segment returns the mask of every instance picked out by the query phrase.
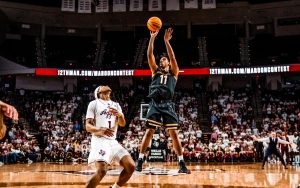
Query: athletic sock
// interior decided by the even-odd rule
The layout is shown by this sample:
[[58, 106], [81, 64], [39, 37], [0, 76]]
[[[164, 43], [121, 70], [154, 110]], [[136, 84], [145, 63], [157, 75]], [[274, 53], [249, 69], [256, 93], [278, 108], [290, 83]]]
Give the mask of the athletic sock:
[[180, 155], [179, 157], [178, 155], [178, 161], [181, 162], [179, 161], [184, 161], [183, 156], [184, 155]]
[[144, 159], [144, 154], [143, 153], [139, 153], [139, 159]]

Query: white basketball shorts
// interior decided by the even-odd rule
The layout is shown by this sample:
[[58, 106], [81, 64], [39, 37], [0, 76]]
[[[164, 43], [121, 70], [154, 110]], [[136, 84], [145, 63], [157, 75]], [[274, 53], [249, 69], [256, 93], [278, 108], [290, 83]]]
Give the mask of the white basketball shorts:
[[109, 164], [115, 163], [119, 163], [122, 158], [127, 155], [131, 156], [130, 155], [127, 150], [120, 145], [117, 141], [118, 140], [109, 139], [102, 137], [100, 137], [92, 136], [91, 143], [91, 147], [89, 156], [88, 161], [89, 164], [94, 162], [97, 161], [103, 161]]

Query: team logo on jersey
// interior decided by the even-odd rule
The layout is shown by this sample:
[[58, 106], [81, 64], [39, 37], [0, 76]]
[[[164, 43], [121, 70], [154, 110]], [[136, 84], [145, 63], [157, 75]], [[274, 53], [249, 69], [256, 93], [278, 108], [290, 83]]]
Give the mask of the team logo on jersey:
[[100, 115], [106, 115], [107, 120], [108, 119], [111, 119], [112, 113], [107, 110], [109, 109], [104, 109], [101, 113], [100, 111]]
[[100, 150], [99, 153], [100, 155], [104, 156], [106, 152], [104, 150]]

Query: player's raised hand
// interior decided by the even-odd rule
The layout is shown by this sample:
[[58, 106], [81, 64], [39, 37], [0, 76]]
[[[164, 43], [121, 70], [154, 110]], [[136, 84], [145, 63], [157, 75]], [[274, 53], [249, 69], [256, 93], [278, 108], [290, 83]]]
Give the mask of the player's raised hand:
[[154, 31], [150, 31], [150, 37], [153, 38], [154, 38], [158, 35], [159, 31], [158, 29], [157, 31], [153, 32]]
[[165, 30], [164, 39], [166, 41], [167, 41], [171, 40], [172, 36], [173, 30], [172, 28], [169, 28]]

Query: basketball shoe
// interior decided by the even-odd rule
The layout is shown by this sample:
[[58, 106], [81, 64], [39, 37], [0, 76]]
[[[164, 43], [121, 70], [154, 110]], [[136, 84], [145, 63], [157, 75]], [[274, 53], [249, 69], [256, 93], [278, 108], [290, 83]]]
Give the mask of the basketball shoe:
[[136, 166], [135, 170], [141, 172], [142, 171], [143, 159], [139, 158], [138, 159], [136, 165]]
[[179, 165], [180, 167], [178, 173], [182, 173], [191, 174], [191, 171], [188, 169], [187, 168], [184, 161], [182, 160], [180, 160]]

